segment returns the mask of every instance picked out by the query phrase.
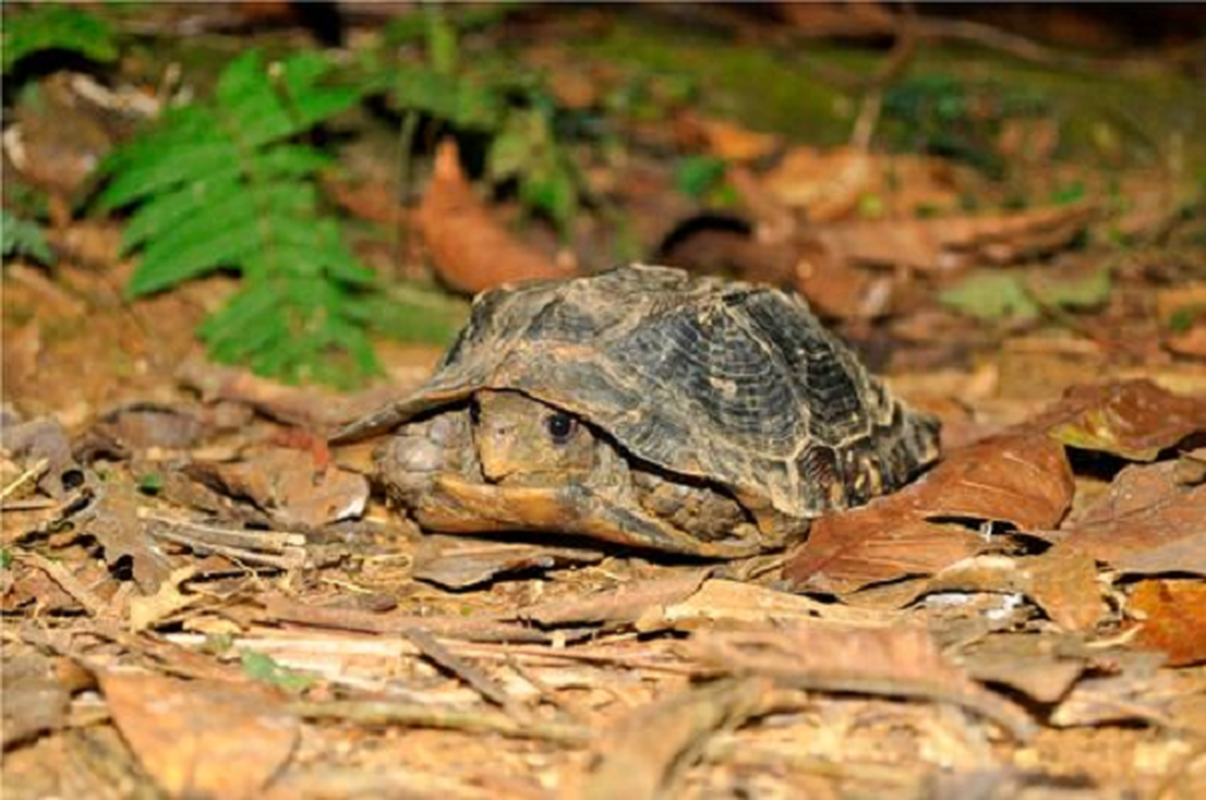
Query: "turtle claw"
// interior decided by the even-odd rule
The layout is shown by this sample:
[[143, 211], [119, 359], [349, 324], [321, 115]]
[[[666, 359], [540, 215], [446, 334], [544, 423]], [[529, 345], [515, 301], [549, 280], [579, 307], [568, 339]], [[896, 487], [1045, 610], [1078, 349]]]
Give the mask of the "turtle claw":
[[569, 534], [624, 545], [710, 558], [739, 558], [755, 554], [760, 550], [756, 543], [747, 541], [717, 542], [702, 541], [660, 519], [617, 504], [589, 486], [571, 484], [555, 487], [533, 486], [510, 486], [477, 482], [449, 473], [433, 475], [430, 489], [415, 509], [416, 520], [425, 528], [446, 533], [475, 533], [514, 530]]

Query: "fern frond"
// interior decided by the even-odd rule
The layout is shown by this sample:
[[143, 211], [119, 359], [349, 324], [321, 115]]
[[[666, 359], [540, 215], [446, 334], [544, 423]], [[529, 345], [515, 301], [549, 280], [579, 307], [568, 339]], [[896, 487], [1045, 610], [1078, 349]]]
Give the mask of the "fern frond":
[[316, 379], [344, 384], [378, 370], [357, 305], [377, 290], [372, 272], [360, 265], [343, 242], [335, 219], [322, 217], [316, 178], [331, 160], [296, 139], [315, 124], [352, 105], [360, 95], [355, 89], [322, 85], [331, 65], [316, 53], [303, 54], [267, 68], [254, 50], [233, 61], [220, 78], [213, 102], [174, 112], [166, 117], [161, 128], [122, 149], [105, 163], [111, 180], [99, 200], [107, 208], [133, 207], [122, 245], [127, 251], [140, 250], [142, 258], [127, 288], [133, 296], [156, 292], [221, 268], [241, 273], [244, 285], [223, 308], [205, 320], [198, 331], [217, 360], [247, 363], [256, 371], [293, 380]]
[[43, 229], [35, 223], [15, 216], [0, 208], [0, 251], [5, 259], [17, 254], [29, 256], [45, 264], [53, 264], [54, 255], [46, 241]]
[[37, 52], [51, 49], [75, 52], [97, 62], [110, 62], [117, 58], [117, 49], [110, 29], [103, 19], [83, 10], [50, 4], [44, 4], [29, 10], [4, 14], [3, 33], [0, 48], [3, 74], [7, 75], [19, 61]]

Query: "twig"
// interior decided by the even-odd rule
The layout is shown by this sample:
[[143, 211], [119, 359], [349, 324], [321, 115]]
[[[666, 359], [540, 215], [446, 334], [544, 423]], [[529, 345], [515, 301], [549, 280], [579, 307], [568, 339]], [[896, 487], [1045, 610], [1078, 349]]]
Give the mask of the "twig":
[[306, 560], [305, 538], [302, 534], [285, 532], [256, 532], [233, 530], [173, 519], [152, 514], [141, 514], [143, 518], [151, 520], [154, 524], [147, 527], [149, 535], [189, 547], [195, 551], [203, 550], [213, 552], [236, 561], [261, 564], [285, 570], [295, 569], [304, 565]]
[[45, 474], [49, 467], [49, 461], [45, 458], [41, 458], [28, 468], [0, 491], [0, 503], [5, 500], [19, 488], [31, 480], [35, 481], [39, 479]]
[[411, 703], [379, 701], [306, 702], [290, 703], [286, 708], [296, 715], [309, 719], [337, 719], [360, 724], [377, 725], [396, 725], [476, 732], [494, 733], [513, 738], [539, 739], [570, 745], [583, 745], [591, 740], [591, 732], [586, 727], [574, 724], [536, 720], [519, 721], [508, 715], [492, 711], [468, 711]]
[[92, 616], [97, 617], [109, 616], [109, 606], [62, 565], [34, 552], [19, 551], [14, 553], [15, 558], [39, 569], [45, 573]]
[[402, 634], [416, 646], [425, 657], [440, 667], [454, 674], [484, 697], [505, 710], [513, 716], [518, 714], [513, 698], [500, 686], [483, 671], [459, 657], [443, 646], [429, 633], [418, 628], [406, 629]]

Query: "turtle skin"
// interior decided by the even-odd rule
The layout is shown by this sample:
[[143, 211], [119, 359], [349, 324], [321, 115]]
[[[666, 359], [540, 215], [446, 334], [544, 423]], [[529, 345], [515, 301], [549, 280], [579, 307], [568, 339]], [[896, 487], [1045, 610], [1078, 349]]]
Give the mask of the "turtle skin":
[[[851, 351], [821, 325], [800, 296], [773, 288], [693, 276], [675, 268], [633, 265], [581, 278], [532, 282], [482, 293], [475, 301], [469, 321], [426, 384], [410, 395], [348, 426], [334, 437], [336, 444], [391, 430], [395, 435], [377, 450], [378, 474], [392, 496], [429, 529], [458, 532], [515, 529], [559, 531], [697, 555], [737, 555], [777, 545], [807, 530], [807, 521], [828, 512], [853, 507], [903, 485], [938, 456], [938, 420], [906, 407], [863, 367]], [[474, 399], [490, 393], [515, 393], [579, 421], [598, 448], [588, 472], [526, 486], [501, 484], [484, 475], [475, 455]]]

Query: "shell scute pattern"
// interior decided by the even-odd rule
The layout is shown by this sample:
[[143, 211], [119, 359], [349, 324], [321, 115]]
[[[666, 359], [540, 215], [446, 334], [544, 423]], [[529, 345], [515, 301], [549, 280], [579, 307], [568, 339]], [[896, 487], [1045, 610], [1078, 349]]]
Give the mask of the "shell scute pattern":
[[567, 281], [538, 282], [488, 292], [475, 302], [471, 319], [429, 383], [410, 397], [352, 429], [352, 434], [397, 425], [446, 405], [463, 402], [479, 389], [512, 389], [576, 414], [613, 440], [626, 456], [673, 474], [711, 481], [745, 496], [763, 499], [779, 512], [798, 517], [814, 517], [831, 509], [850, 506], [897, 487], [937, 456], [937, 422], [894, 400], [845, 345], [822, 327], [802, 298], [773, 289], [692, 276], [680, 270], [640, 265]]

